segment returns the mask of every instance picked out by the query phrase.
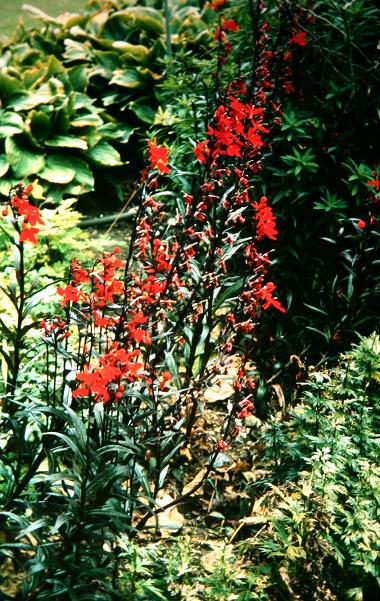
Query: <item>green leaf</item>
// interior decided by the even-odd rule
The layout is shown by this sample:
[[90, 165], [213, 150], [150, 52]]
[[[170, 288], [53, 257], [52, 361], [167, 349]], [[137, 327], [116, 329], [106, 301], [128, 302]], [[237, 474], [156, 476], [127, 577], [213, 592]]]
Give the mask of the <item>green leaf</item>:
[[30, 113], [29, 118], [26, 123], [26, 127], [30, 126], [30, 130], [34, 138], [39, 141], [45, 140], [49, 136], [51, 129], [51, 120], [50, 116], [43, 111], [35, 111], [35, 110]]
[[121, 160], [120, 154], [109, 144], [105, 141], [100, 141], [97, 145], [90, 149], [86, 154], [93, 162], [99, 165], [112, 167], [113, 166], [119, 166], [123, 164]]
[[149, 54], [149, 50], [146, 46], [137, 44], [132, 44], [128, 42], [121, 40], [117, 40], [112, 43], [112, 47], [116, 49], [121, 51], [123, 55], [122, 58], [127, 60], [131, 58], [139, 63], [143, 63], [147, 58]]
[[48, 522], [46, 518], [42, 518], [38, 520], [37, 520], [22, 530], [20, 532], [16, 538], [15, 540], [18, 540], [39, 529], [42, 528], [46, 527]]
[[32, 67], [23, 72], [23, 82], [26, 89], [29, 90], [41, 83], [46, 79], [47, 74], [47, 70], [46, 65], [42, 67]]
[[109, 78], [112, 76], [112, 72], [120, 66], [120, 57], [118, 53], [112, 50], [94, 50], [93, 53], [96, 60], [96, 65], [91, 69], [90, 74], [91, 78], [95, 75], [101, 75], [104, 77]]
[[0, 136], [11, 136], [15, 134], [21, 133], [23, 130], [23, 121], [20, 115], [16, 113], [5, 111], [0, 108]]
[[114, 84], [119, 86], [133, 89], [145, 87], [146, 83], [143, 78], [136, 70], [132, 69], [128, 69], [124, 70], [118, 69], [113, 72], [113, 76], [109, 84]]
[[0, 72], [0, 97], [6, 100], [11, 97], [24, 91], [25, 87], [22, 81], [15, 77], [9, 75], [3, 72]]
[[42, 154], [25, 149], [20, 148], [13, 139], [8, 137], [5, 142], [6, 157], [12, 168], [13, 173], [20, 178], [24, 178], [31, 175], [38, 175], [43, 169], [45, 164], [44, 155]]
[[75, 148], [83, 150], [87, 150], [88, 146], [87, 142], [83, 139], [79, 137], [68, 135], [57, 135], [45, 140], [45, 145], [51, 147], [56, 147]]
[[103, 139], [118, 139], [122, 143], [127, 143], [130, 137], [136, 128], [122, 123], [107, 123], [102, 126], [98, 128], [98, 132], [101, 134]]
[[103, 124], [103, 122], [101, 118], [97, 115], [93, 113], [87, 113], [89, 114], [79, 116], [71, 122], [71, 126], [76, 127], [87, 127], [85, 126], [97, 127]]
[[79, 92], [83, 92], [87, 89], [88, 81], [87, 71], [84, 65], [78, 65], [73, 67], [67, 71], [70, 79], [70, 81], [74, 90]]
[[0, 177], [3, 177], [7, 172], [9, 168], [9, 164], [5, 156], [4, 155], [0, 155]]
[[113, 13], [108, 20], [110, 22], [117, 19], [123, 21], [130, 27], [136, 29], [143, 29], [152, 33], [161, 34], [165, 32], [165, 24], [164, 19], [161, 13], [153, 8], [147, 7], [135, 6], [133, 7], [129, 7], [123, 10]]
[[84, 160], [80, 159], [75, 159], [75, 177], [73, 181], [70, 189], [70, 193], [75, 195], [79, 195], [90, 192], [94, 189], [94, 177], [92, 172], [89, 166]]
[[86, 44], [78, 42], [69, 38], [64, 41], [64, 44], [66, 49], [63, 54], [63, 58], [70, 62], [73, 61], [89, 61], [90, 50]]
[[54, 154], [48, 156], [45, 168], [39, 172], [39, 176], [43, 179], [52, 183], [61, 184], [66, 184], [70, 182], [74, 179], [76, 172], [75, 166], [77, 159]]
[[13, 178], [12, 179], [6, 178], [8, 179], [1, 178], [0, 181], [0, 195], [7, 197], [9, 196], [9, 193], [12, 187], [19, 183], [19, 179]]
[[128, 106], [135, 114], [139, 119], [145, 123], [151, 124], [154, 120], [156, 112], [151, 106], [142, 104], [132, 101]]
[[7, 105], [10, 108], [12, 108], [17, 111], [28, 111], [40, 105], [44, 105], [52, 102], [54, 98], [51, 93], [44, 92], [40, 94], [39, 93], [31, 94], [22, 94], [18, 95], [11, 100]]

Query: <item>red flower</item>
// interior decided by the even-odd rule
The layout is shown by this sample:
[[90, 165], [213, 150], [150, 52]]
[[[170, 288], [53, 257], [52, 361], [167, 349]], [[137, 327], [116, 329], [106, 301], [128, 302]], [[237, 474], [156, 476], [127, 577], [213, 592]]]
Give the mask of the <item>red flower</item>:
[[359, 220], [357, 224], [357, 225], [360, 229], [364, 229], [366, 226], [366, 222], [363, 220]]
[[284, 307], [283, 307], [278, 299], [273, 297], [272, 294], [276, 288], [275, 284], [273, 282], [269, 282], [257, 291], [255, 295], [257, 299], [263, 301], [263, 309], [266, 310], [272, 306], [281, 312], [285, 313], [286, 311]]
[[209, 152], [208, 145], [208, 141], [206, 140], [204, 141], [198, 142], [194, 149], [194, 154], [197, 160], [198, 160], [204, 164], [206, 163], [208, 156]]
[[20, 242], [30, 241], [31, 243], [36, 244], [37, 244], [37, 239], [35, 235], [39, 233], [39, 229], [34, 227], [28, 227], [27, 223], [23, 222], [21, 228], [22, 226], [22, 231], [19, 238]]
[[69, 284], [64, 288], [60, 288], [62, 287], [57, 288], [58, 294], [63, 297], [61, 302], [61, 306], [64, 307], [69, 301], [75, 302], [79, 301], [83, 295], [82, 291], [78, 289], [74, 286]]
[[220, 8], [225, 5], [226, 1], [227, 0], [213, 0], [208, 4], [209, 8], [214, 9], [216, 12]]
[[170, 169], [167, 165], [168, 161], [168, 150], [163, 146], [157, 146], [155, 138], [153, 141], [148, 140], [148, 152], [149, 168], [153, 170], [153, 169], [157, 169], [162, 174], [166, 173], [166, 174], [170, 173]]
[[257, 239], [260, 240], [265, 236], [276, 241], [278, 232], [276, 229], [276, 221], [271, 208], [267, 204], [267, 198], [264, 196], [262, 196], [259, 202], [252, 203], [252, 207], [256, 209], [256, 213], [255, 218], [256, 223]]
[[302, 31], [295, 33], [291, 39], [289, 40], [289, 44], [296, 45], [302, 47], [306, 46], [308, 42], [306, 38], [307, 33], [305, 31]]
[[222, 18], [222, 30], [225, 31], [235, 31], [235, 32], [239, 30], [239, 27], [235, 20], [229, 19], [231, 20], [228, 20], [223, 17]]
[[74, 257], [71, 262], [70, 267], [70, 274], [75, 285], [83, 283], [88, 283], [90, 280], [89, 274], [87, 270], [83, 268], [79, 261]]
[[375, 188], [376, 192], [378, 192], [380, 188], [380, 180], [377, 174], [376, 175], [374, 180], [368, 180], [367, 183], [370, 186]]

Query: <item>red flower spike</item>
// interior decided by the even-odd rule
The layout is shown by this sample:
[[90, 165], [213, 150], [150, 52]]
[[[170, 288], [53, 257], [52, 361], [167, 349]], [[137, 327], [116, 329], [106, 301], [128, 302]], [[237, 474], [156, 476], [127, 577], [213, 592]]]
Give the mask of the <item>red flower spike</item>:
[[267, 237], [272, 240], [277, 240], [278, 231], [276, 229], [276, 220], [273, 214], [271, 207], [267, 205], [267, 199], [264, 195], [259, 202], [251, 203], [252, 207], [256, 209], [256, 213], [255, 217], [257, 234], [257, 239], [260, 240], [264, 237]]
[[167, 164], [168, 164], [168, 150], [163, 146], [158, 146], [156, 143], [156, 138], [152, 141], [148, 140], [148, 152], [149, 168], [152, 170], [156, 169], [162, 174], [167, 173], [165, 174], [170, 174], [170, 169]]

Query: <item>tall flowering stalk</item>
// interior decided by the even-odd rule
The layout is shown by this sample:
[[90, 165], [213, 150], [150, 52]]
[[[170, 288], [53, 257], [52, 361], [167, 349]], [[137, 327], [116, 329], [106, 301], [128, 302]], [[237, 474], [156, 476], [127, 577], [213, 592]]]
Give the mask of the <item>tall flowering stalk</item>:
[[[211, 473], [220, 452], [238, 437], [246, 418], [255, 411], [258, 378], [253, 364], [257, 326], [264, 311], [285, 311], [276, 293], [276, 285], [269, 279], [270, 246], [277, 237], [276, 221], [265, 196], [257, 195], [254, 184], [270, 134], [270, 125], [267, 121], [265, 84], [250, 89], [250, 76], [229, 77], [225, 83], [221, 69], [227, 66], [232, 48], [230, 36], [239, 33], [237, 22], [222, 15], [214, 36], [218, 52], [215, 80], [215, 105], [210, 111], [205, 127], [189, 157], [193, 169], [181, 190], [178, 185], [178, 174], [171, 148], [154, 138], [148, 141], [146, 170], [142, 174], [137, 212], [128, 249], [116, 248], [102, 255], [90, 268], [77, 258], [71, 262], [67, 280], [56, 289], [59, 302], [56, 315], [42, 319], [39, 327], [47, 349], [45, 406], [37, 408], [46, 425], [32, 471], [24, 482], [28, 485], [45, 455], [49, 460], [49, 474], [42, 478], [45, 502], [52, 516], [57, 515], [57, 558], [69, 556], [74, 565], [83, 565], [82, 573], [71, 573], [67, 584], [74, 589], [91, 580], [91, 564], [102, 566], [110, 560], [103, 550], [105, 540], [108, 545], [115, 546], [120, 530], [132, 532], [141, 529], [152, 515], [184, 500], [202, 485], [202, 480], [184, 494], [177, 490], [172, 501], [161, 507], [156, 503], [180, 451], [203, 439], [209, 458], [203, 481]], [[202, 416], [211, 390], [216, 391], [224, 378], [229, 377], [230, 392], [224, 407], [225, 418], [216, 433], [202, 426]], [[35, 240], [41, 222], [35, 209], [18, 201], [12, 203], [20, 213], [15, 223], [19, 246]], [[75, 523], [59, 522], [54, 497], [59, 494], [75, 516]], [[85, 554], [90, 531], [100, 541], [93, 559]], [[119, 518], [109, 524], [107, 508], [111, 508]], [[214, 8], [221, 8], [223, 3], [214, 3]]]
[[29, 201], [29, 195], [33, 189], [31, 185], [25, 187], [20, 183], [11, 190], [8, 202], [2, 209], [2, 216], [10, 222], [14, 229], [14, 236], [9, 237], [14, 249], [15, 274], [15, 282], [7, 289], [2, 289], [11, 302], [16, 313], [15, 325], [7, 337], [10, 341], [13, 347], [7, 351], [3, 346], [1, 352], [6, 363], [8, 375], [5, 387], [5, 407], [12, 411], [14, 410], [14, 405], [8, 403], [17, 387], [17, 382], [21, 365], [25, 334], [30, 326], [26, 325], [28, 316], [25, 310], [26, 304], [36, 291], [26, 287], [26, 272], [25, 261], [26, 243], [37, 244], [37, 236], [40, 230], [40, 226], [44, 224], [39, 209]]
[[[215, 388], [233, 365], [234, 369], [225, 421], [219, 436], [209, 433], [207, 443], [211, 456], [207, 474], [211, 470], [219, 452], [227, 448], [228, 440], [238, 437], [245, 418], [254, 411], [257, 379], [252, 363], [255, 342], [254, 333], [263, 311], [272, 310], [285, 311], [276, 294], [276, 285], [267, 278], [270, 262], [265, 240], [272, 242], [277, 236], [275, 218], [265, 196], [255, 200], [254, 177], [260, 167], [261, 155], [269, 133], [264, 108], [249, 100], [245, 78], [239, 77], [230, 82], [201, 139], [194, 148], [194, 162], [202, 167], [192, 180], [188, 192], [170, 191], [171, 178], [175, 178], [175, 165], [171, 165], [169, 148], [152, 140], [148, 142], [147, 167], [142, 176], [138, 211], [127, 256], [118, 248], [100, 258], [90, 270], [76, 259], [72, 262], [67, 285], [57, 288], [66, 314], [63, 324], [65, 344], [57, 347], [57, 328], [42, 323], [46, 342], [62, 350], [67, 377], [63, 384], [65, 402], [85, 416], [101, 415], [101, 429], [95, 438], [103, 446], [118, 444], [127, 437], [134, 445], [133, 459], [126, 462], [127, 477], [125, 491], [130, 519], [134, 519], [141, 472], [150, 484], [145, 486], [150, 502], [139, 507], [146, 515], [137, 522], [140, 528], [155, 510], [151, 507], [164, 483], [170, 460], [179, 448], [193, 444], [196, 439], [195, 427], [211, 388]], [[166, 203], [175, 196], [175, 213], [166, 211]], [[224, 31], [237, 30], [229, 21], [223, 20]], [[183, 500], [180, 495], [173, 503]]]

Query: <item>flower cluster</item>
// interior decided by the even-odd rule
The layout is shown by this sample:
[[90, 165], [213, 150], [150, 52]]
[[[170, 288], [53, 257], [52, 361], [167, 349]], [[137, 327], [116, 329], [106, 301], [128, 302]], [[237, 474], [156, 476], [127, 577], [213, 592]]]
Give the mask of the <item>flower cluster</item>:
[[262, 196], [259, 202], [253, 202], [252, 207], [256, 210], [255, 219], [256, 223], [257, 239], [260, 240], [265, 237], [276, 241], [278, 232], [276, 228], [276, 221], [271, 207], [267, 203], [267, 198], [264, 196]]
[[83, 370], [77, 374], [77, 380], [81, 383], [73, 392], [73, 398], [92, 396], [96, 402], [102, 401], [104, 405], [109, 401], [119, 401], [122, 397], [126, 382], [131, 383], [140, 377], [143, 364], [138, 360], [140, 356], [140, 351], [136, 350], [129, 352], [124, 348], [120, 346], [117, 342], [113, 342], [107, 352], [91, 364], [86, 364]]
[[301, 47], [305, 47], [306, 46], [308, 42], [306, 38], [307, 33], [304, 31], [299, 31], [295, 33], [294, 33], [289, 42], [290, 45], [297, 45]]
[[7, 216], [10, 208], [16, 220], [16, 228], [19, 234], [19, 242], [22, 243], [28, 241], [34, 244], [37, 244], [37, 236], [40, 230], [39, 225], [44, 225], [44, 222], [41, 217], [39, 209], [34, 205], [30, 204], [28, 197], [34, 188], [31, 184], [25, 187], [21, 183], [11, 190], [9, 202], [7, 206], [2, 211], [2, 216]]
[[[226, 103], [218, 107], [214, 114], [214, 125], [208, 125], [206, 132], [208, 139], [197, 144], [194, 150], [195, 158], [205, 164], [210, 160], [214, 162], [222, 156], [242, 158], [243, 149], [250, 156], [264, 145], [262, 134], [269, 132], [262, 122], [263, 116], [263, 109], [255, 107], [250, 103], [244, 103], [237, 99], [235, 94], [230, 94], [227, 98]], [[243, 86], [239, 89], [246, 90]]]
[[153, 141], [149, 140], [148, 143], [148, 161], [149, 169], [153, 170], [157, 169], [160, 174], [170, 174], [170, 169], [168, 166], [168, 149], [163, 146], [158, 146], [155, 138]]
[[[101, 311], [107, 304], [112, 304], [116, 297], [120, 297], [123, 293], [124, 289], [124, 285], [122, 280], [116, 278], [116, 272], [124, 265], [118, 256], [121, 250], [118, 246], [113, 251], [105, 253], [102, 257], [98, 259], [91, 274], [85, 269], [82, 266], [76, 258], [72, 260], [70, 268], [70, 283], [63, 287], [57, 289], [59, 295], [62, 297], [61, 306], [64, 307], [71, 302], [76, 303], [80, 302], [84, 305], [88, 305], [88, 310], [96, 319], [99, 315], [98, 311]], [[87, 284], [90, 285], [88, 291], [82, 286]], [[95, 325], [102, 325], [99, 322]], [[96, 269], [99, 264], [100, 268]]]

